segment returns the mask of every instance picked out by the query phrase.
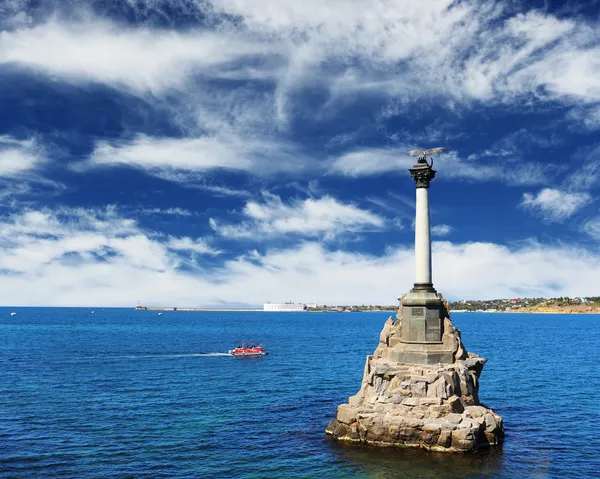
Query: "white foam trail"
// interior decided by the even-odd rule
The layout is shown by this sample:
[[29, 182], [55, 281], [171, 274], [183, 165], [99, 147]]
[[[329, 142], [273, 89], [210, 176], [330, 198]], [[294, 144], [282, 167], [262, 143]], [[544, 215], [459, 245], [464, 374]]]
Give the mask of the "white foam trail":
[[177, 355], [180, 356], [188, 356], [207, 357], [213, 357], [228, 356], [232, 356], [228, 353], [224, 353], [214, 352], [212, 353], [203, 353], [191, 354], [187, 354]]
[[166, 359], [184, 357], [217, 357], [232, 356], [228, 353], [216, 352], [210, 352], [208, 353], [195, 353], [173, 354], [157, 354], [135, 355], [104, 356], [100, 357], [92, 357], [86, 359], [110, 359], [108, 360], [117, 359]]

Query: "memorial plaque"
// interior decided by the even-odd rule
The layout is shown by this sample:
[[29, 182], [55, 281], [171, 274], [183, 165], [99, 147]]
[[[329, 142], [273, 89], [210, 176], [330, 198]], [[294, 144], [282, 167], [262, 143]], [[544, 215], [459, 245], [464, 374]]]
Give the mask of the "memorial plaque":
[[440, 318], [427, 318], [425, 326], [426, 331], [425, 332], [425, 341], [441, 341], [441, 322]]
[[417, 307], [413, 307], [411, 312], [411, 316], [414, 317], [424, 317], [424, 308]]

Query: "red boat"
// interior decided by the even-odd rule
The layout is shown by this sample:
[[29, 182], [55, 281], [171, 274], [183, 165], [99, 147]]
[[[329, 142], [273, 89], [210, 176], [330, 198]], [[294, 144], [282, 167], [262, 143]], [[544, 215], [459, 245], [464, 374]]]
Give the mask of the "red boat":
[[230, 355], [238, 357], [254, 357], [266, 355], [269, 353], [263, 348], [263, 343], [242, 342], [238, 342], [235, 348], [228, 351]]

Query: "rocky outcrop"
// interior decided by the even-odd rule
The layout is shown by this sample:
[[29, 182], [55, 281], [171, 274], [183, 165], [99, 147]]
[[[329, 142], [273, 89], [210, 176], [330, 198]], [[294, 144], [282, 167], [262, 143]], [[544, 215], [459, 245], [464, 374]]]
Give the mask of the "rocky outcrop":
[[[402, 342], [402, 317], [394, 321], [391, 316], [384, 326], [380, 336], [380, 342], [373, 355], [367, 357], [363, 377], [361, 389], [345, 403], [338, 407], [336, 417], [327, 425], [326, 433], [341, 441], [387, 446], [419, 447], [430, 450], [448, 452], [471, 452], [492, 445], [501, 444], [504, 432], [502, 418], [479, 403], [478, 392], [480, 375], [486, 360], [466, 351], [462, 343], [459, 332], [452, 324], [447, 313], [441, 344], [425, 345], [406, 344]], [[414, 346], [437, 347], [453, 352], [451, 363], [419, 364], [395, 361], [399, 350]]]

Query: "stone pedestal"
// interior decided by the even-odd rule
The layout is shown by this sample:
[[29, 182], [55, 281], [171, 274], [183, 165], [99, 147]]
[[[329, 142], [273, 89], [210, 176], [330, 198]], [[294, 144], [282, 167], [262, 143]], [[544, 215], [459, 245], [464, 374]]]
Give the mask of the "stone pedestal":
[[418, 292], [414, 291], [402, 297], [400, 311], [395, 322], [391, 316], [386, 322], [380, 335], [380, 342], [373, 355], [367, 357], [361, 387], [357, 394], [338, 407], [336, 417], [327, 425], [326, 433], [341, 441], [384, 446], [418, 447], [443, 452], [470, 452], [502, 442], [504, 432], [502, 418], [479, 403], [478, 395], [479, 377], [486, 360], [466, 351], [462, 344], [460, 333], [452, 324], [446, 302], [434, 292]]

